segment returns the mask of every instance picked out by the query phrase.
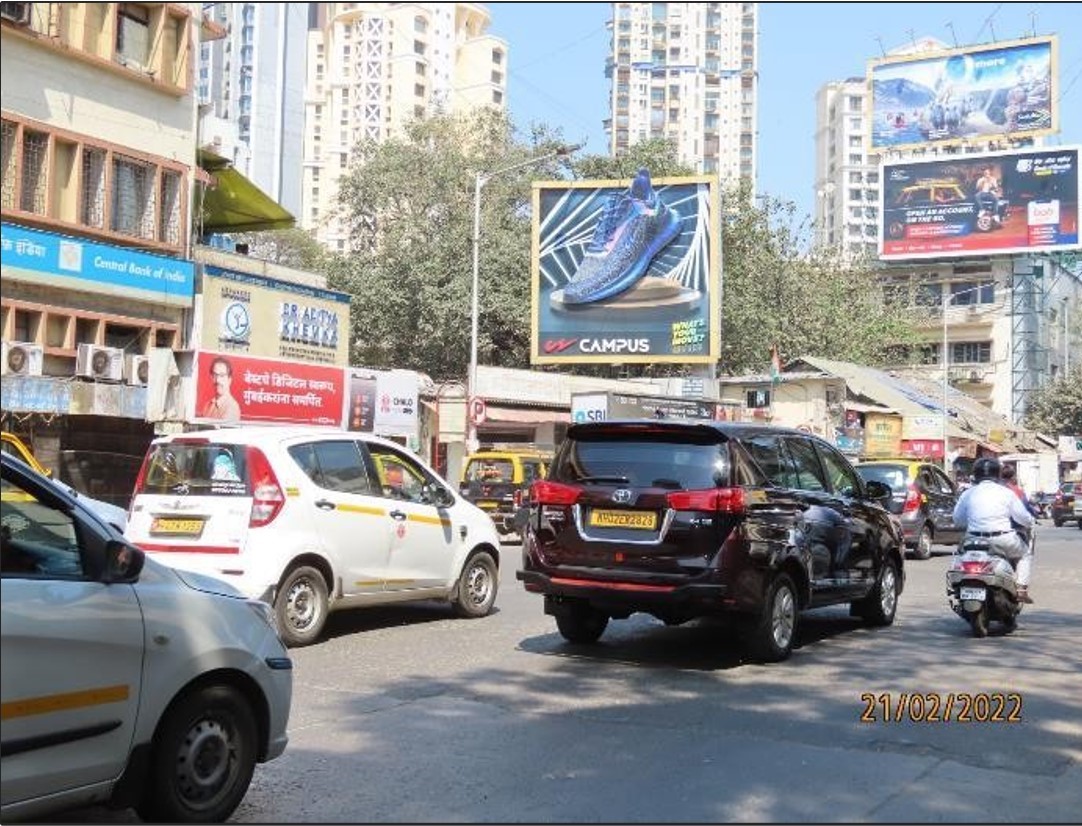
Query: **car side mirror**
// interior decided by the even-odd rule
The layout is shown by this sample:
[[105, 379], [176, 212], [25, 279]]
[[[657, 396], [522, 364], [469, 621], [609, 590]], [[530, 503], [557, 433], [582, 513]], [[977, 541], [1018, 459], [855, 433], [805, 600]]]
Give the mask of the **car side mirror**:
[[869, 480], [865, 482], [865, 490], [866, 498], [877, 502], [884, 503], [892, 497], [892, 489], [886, 484], [877, 480]]
[[103, 579], [106, 583], [131, 583], [136, 581], [144, 566], [145, 560], [145, 553], [140, 549], [123, 541], [114, 539], [107, 542], [105, 550], [105, 569]]

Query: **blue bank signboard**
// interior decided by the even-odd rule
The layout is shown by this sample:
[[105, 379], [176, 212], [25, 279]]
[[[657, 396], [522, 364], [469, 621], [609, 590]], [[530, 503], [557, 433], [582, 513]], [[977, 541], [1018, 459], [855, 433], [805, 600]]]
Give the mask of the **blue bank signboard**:
[[92, 241], [4, 223], [0, 229], [1, 262], [4, 277], [50, 284], [66, 288], [100, 292], [150, 302], [190, 307], [193, 300], [195, 267], [190, 261], [118, 247]]

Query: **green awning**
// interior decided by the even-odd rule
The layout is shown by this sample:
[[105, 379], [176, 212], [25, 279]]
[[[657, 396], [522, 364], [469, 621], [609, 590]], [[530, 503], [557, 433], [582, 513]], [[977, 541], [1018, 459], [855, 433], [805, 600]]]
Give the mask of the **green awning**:
[[246, 232], [292, 228], [295, 224], [295, 218], [243, 175], [231, 166], [228, 160], [210, 151], [201, 149], [197, 154], [199, 166], [212, 177], [212, 183], [200, 183], [201, 192], [196, 204], [202, 208], [197, 213], [196, 228], [199, 233], [205, 235], [228, 232]]

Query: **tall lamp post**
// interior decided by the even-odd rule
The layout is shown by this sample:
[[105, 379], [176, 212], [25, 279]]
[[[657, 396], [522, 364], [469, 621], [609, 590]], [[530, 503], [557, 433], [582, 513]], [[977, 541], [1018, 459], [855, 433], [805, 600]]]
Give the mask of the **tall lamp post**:
[[484, 185], [494, 177], [520, 168], [533, 165], [559, 157], [565, 157], [581, 148], [583, 144], [573, 146], [561, 145], [552, 152], [487, 172], [479, 171], [475, 178], [472, 248], [471, 346], [468, 377], [467, 410], [468, 448], [472, 450], [476, 445], [476, 426], [472, 420], [469, 404], [476, 392], [477, 380], [479, 309], [479, 254], [481, 214], [481, 192]]

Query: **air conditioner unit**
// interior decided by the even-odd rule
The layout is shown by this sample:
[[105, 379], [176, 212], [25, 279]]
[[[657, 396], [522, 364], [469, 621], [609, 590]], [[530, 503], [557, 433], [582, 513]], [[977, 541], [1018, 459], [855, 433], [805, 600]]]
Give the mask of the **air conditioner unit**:
[[2, 357], [0, 357], [0, 372], [4, 375], [42, 375], [43, 353], [42, 346], [29, 343], [4, 341], [2, 345]]
[[0, 4], [0, 18], [11, 22], [15, 24], [25, 26], [30, 24], [31, 10], [32, 4], [29, 2], [6, 2]]
[[103, 381], [122, 381], [124, 369], [124, 353], [122, 349], [82, 343], [78, 346], [76, 366], [76, 375]]
[[145, 355], [130, 355], [126, 357], [125, 372], [125, 380], [129, 385], [144, 386], [148, 385], [149, 373], [149, 357]]

